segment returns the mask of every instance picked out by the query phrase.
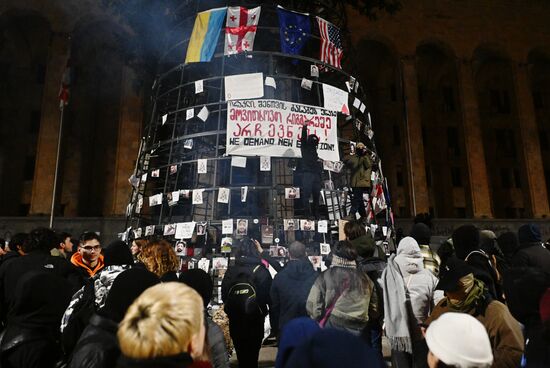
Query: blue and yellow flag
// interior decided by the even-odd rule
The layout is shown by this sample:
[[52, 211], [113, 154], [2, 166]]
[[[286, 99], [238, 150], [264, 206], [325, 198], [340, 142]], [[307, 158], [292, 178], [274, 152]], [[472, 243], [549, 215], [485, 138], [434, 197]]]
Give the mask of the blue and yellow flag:
[[210, 62], [215, 51], [223, 22], [226, 16], [226, 12], [227, 8], [223, 8], [212, 9], [198, 13], [195, 21], [193, 30], [189, 42], [185, 63], [200, 62]]

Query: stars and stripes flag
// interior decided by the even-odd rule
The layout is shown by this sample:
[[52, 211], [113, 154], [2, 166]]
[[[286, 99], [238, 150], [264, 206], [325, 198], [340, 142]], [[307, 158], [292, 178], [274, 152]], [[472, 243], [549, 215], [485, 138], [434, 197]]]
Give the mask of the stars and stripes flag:
[[226, 31], [224, 55], [231, 55], [247, 51], [252, 51], [258, 23], [260, 15], [261, 7], [249, 9], [242, 7], [228, 7], [226, 26], [225, 33]]
[[341, 62], [343, 51], [340, 34], [340, 30], [334, 25], [322, 18], [316, 16], [321, 37], [320, 60], [333, 66], [341, 69]]
[[64, 109], [64, 106], [68, 105], [70, 95], [71, 73], [71, 61], [70, 50], [67, 58], [66, 65], [62, 77], [59, 94], [58, 94], [60, 105], [60, 109]]

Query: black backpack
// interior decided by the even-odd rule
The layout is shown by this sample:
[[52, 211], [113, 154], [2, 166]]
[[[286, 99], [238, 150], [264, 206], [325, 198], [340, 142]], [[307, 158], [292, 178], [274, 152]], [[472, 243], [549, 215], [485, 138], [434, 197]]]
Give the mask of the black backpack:
[[252, 272], [244, 268], [237, 273], [234, 283], [232, 284], [224, 301], [224, 308], [228, 316], [240, 315], [253, 316], [259, 316], [263, 315], [262, 309], [257, 300], [257, 294], [254, 282], [254, 274], [261, 266], [257, 265]]

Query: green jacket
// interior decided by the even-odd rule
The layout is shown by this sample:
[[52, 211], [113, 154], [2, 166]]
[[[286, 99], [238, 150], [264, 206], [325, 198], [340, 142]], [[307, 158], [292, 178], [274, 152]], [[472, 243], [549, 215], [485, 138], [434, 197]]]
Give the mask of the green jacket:
[[351, 187], [362, 188], [366, 188], [371, 186], [371, 182], [372, 162], [368, 155], [362, 156], [354, 155], [350, 156], [346, 162], [347, 166], [351, 168]]

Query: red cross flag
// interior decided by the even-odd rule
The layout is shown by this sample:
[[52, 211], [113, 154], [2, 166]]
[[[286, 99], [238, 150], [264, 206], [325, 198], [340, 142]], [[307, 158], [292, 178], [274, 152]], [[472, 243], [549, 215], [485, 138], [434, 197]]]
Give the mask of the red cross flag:
[[226, 31], [224, 55], [230, 55], [240, 53], [246, 51], [252, 51], [258, 23], [260, 15], [261, 7], [249, 9], [242, 7], [229, 7], [227, 12]]

